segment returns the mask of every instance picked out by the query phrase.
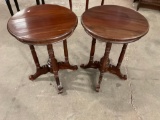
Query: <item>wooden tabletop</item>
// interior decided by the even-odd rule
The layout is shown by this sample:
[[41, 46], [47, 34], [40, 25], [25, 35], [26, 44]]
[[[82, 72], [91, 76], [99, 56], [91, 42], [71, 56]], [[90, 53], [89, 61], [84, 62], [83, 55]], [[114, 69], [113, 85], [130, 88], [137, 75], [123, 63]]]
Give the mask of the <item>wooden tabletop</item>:
[[76, 15], [70, 10], [67, 8], [61, 6], [55, 5], [49, 5], [45, 4], [47, 5], [42, 5], [34, 6], [27, 8], [17, 13], [9, 19], [7, 27], [9, 32], [20, 41], [24, 43], [31, 44], [49, 44], [51, 43], [60, 41], [65, 39], [69, 37], [72, 33], [76, 27], [78, 22]]
[[149, 26], [148, 22], [144, 16], [143, 16], [139, 13], [131, 9], [120, 6], [112, 5], [103, 5], [105, 6], [100, 6], [94, 7], [84, 12], [81, 18], [82, 24], [86, 32], [93, 37], [96, 38], [105, 42], [118, 43], [127, 43], [132, 42], [137, 40], [143, 36], [148, 32], [149, 28]]

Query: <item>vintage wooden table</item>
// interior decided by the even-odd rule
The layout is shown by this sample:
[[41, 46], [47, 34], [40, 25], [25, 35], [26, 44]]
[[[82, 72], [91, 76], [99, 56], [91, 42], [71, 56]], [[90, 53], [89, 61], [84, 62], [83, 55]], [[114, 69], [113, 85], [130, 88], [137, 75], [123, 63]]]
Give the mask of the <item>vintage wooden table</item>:
[[[98, 69], [100, 70], [100, 74], [98, 83], [96, 87], [96, 91], [98, 92], [99, 91], [104, 72], [108, 72], [112, 73], [116, 75], [120, 78], [126, 81], [127, 77], [127, 76], [122, 74], [120, 70], [120, 67], [128, 44], [129, 43], [139, 40], [142, 37], [147, 33], [149, 29], [149, 25], [148, 22], [145, 17], [140, 14], [137, 12], [131, 9], [120, 6], [112, 5], [103, 5], [105, 6], [100, 6], [94, 7], [84, 12], [81, 18], [81, 21], [82, 25], [87, 33], [94, 38], [92, 42], [90, 57], [89, 63], [85, 65], [83, 64], [80, 66], [85, 69], [88, 68], [93, 68]], [[111, 49], [112, 43], [119, 44], [123, 44], [123, 46], [118, 62], [116, 66], [110, 64], [109, 55]], [[104, 55], [101, 59], [100, 61], [93, 61], [94, 56], [96, 39], [97, 39], [103, 42], [106, 42], [106, 47]]]
[[[60, 81], [59, 80], [58, 71], [62, 69], [66, 69], [77, 70], [78, 67], [76, 65], [74, 66], [70, 65], [68, 58], [68, 54], [67, 43], [66, 39], [72, 34], [76, 27], [78, 22], [76, 15], [70, 10], [67, 8], [61, 6], [55, 5], [39, 5], [37, 6], [33, 6], [25, 9], [17, 13], [9, 19], [7, 26], [8, 30], [15, 38], [21, 42], [29, 45], [31, 50], [31, 51], [36, 67], [37, 70], [35, 74], [30, 76], [29, 78], [30, 80], [34, 80], [41, 75], [46, 73], [49, 72], [53, 73], [58, 87], [59, 93], [61, 93], [63, 88]], [[34, 45], [46, 45], [47, 47], [48, 52], [49, 56], [49, 60], [47, 64], [42, 66], [41, 67], [35, 50]], [[65, 58], [65, 62], [57, 62], [57, 61], [54, 54], [52, 43], [56, 43], [62, 41], [63, 41], [64, 52]]]

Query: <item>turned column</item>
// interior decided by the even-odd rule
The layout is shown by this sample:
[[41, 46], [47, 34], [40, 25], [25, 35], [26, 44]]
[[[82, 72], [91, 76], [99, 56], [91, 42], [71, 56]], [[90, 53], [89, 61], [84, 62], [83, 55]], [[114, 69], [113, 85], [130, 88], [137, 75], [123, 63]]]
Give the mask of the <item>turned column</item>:
[[51, 65], [52, 71], [54, 75], [54, 77], [56, 81], [57, 86], [60, 94], [61, 93], [62, 93], [63, 86], [62, 88], [61, 84], [59, 80], [58, 71], [59, 70], [57, 60], [56, 61], [53, 49], [52, 44], [48, 44], [50, 45], [47, 45], [47, 48], [50, 60], [51, 60]]
[[94, 56], [95, 50], [96, 40], [97, 39], [93, 38], [91, 48], [90, 54], [90, 58], [89, 63], [93, 63]]
[[112, 43], [106, 43], [106, 47], [104, 55], [101, 60], [100, 63], [100, 69], [99, 67], [100, 71], [100, 74], [98, 84], [96, 87], [96, 91], [99, 92], [101, 82], [102, 82], [103, 75], [107, 68], [106, 69], [107, 66], [106, 65], [110, 64], [108, 63], [109, 61], [108, 62], [109, 56], [109, 54], [111, 49]]
[[117, 69], [120, 69], [120, 67], [122, 63], [126, 50], [128, 44], [124, 44], [121, 51], [118, 61], [117, 66], [116, 65]]
[[39, 69], [40, 68], [40, 64], [38, 59], [37, 54], [33, 45], [31, 45], [29, 46], [32, 54], [32, 56], [34, 60], [36, 67], [36, 69]]
[[64, 53], [65, 59], [65, 63], [69, 64], [68, 54], [67, 41], [65, 40], [63, 41]]

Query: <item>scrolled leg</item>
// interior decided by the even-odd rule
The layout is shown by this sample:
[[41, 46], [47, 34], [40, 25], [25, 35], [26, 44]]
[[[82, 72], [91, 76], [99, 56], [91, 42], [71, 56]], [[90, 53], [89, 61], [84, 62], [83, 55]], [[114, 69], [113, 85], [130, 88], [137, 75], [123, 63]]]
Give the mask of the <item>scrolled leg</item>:
[[63, 91], [62, 92], [63, 88], [59, 80], [58, 72], [59, 70], [57, 60], [56, 61], [53, 49], [52, 44], [48, 44], [50, 45], [47, 45], [47, 49], [48, 51], [49, 57], [51, 60], [51, 65], [52, 71], [54, 75], [57, 85], [58, 89], [58, 92], [60, 93], [64, 92]]
[[30, 48], [33, 58], [34, 61], [36, 66], [36, 73], [32, 75], [29, 76], [29, 79], [33, 81], [34, 80], [40, 76], [40, 75], [45, 74], [49, 71], [49, 69], [47, 65], [45, 65], [41, 67], [38, 59], [37, 54], [33, 45], [30, 45]]
[[110, 65], [108, 71], [111, 73], [116, 75], [120, 78], [124, 80], [128, 79], [127, 78], [127, 76], [122, 74], [120, 70], [120, 67], [122, 63], [126, 50], [128, 44], [124, 44], [122, 48], [122, 50], [120, 54], [120, 56], [118, 60], [118, 62], [116, 66], [112, 65]]
[[98, 84], [96, 87], [96, 91], [99, 92], [100, 87], [103, 77], [104, 71], [105, 73], [107, 69], [106, 64], [108, 67], [109, 61], [109, 56], [112, 44], [111, 43], [107, 43], [106, 46], [105, 52], [103, 57], [102, 58], [100, 62], [100, 69], [99, 67], [100, 71], [100, 74]]
[[58, 62], [59, 69], [66, 69], [77, 70], [78, 69], [77, 65], [71, 65], [69, 62], [68, 54], [67, 41], [65, 40], [64, 39], [63, 44], [64, 50], [65, 62]]
[[81, 64], [81, 66], [80, 67], [84, 69], [89, 68], [99, 68], [99, 62], [97, 61], [93, 61], [94, 57], [95, 50], [96, 40], [97, 39], [93, 38], [91, 48], [90, 54], [90, 58], [88, 64], [84, 65], [86, 64]]

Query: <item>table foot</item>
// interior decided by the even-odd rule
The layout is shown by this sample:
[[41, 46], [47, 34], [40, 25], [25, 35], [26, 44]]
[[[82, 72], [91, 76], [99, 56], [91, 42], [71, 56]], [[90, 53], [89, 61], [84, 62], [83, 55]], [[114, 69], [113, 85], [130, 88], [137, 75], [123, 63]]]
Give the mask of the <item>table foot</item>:
[[45, 74], [48, 72], [49, 72], [49, 67], [46, 65], [43, 66], [39, 68], [37, 68], [36, 73], [34, 75], [30, 75], [29, 78], [29, 79], [33, 81], [34, 80], [40, 76], [40, 75]]
[[58, 62], [58, 65], [59, 69], [64, 69], [77, 70], [78, 68], [78, 66], [76, 65], [70, 65], [70, 63], [68, 62]]
[[108, 71], [113, 74], [117, 75], [120, 79], [125, 80], [127, 80], [127, 75], [123, 75], [120, 70], [120, 69], [115, 66], [110, 64], [108, 70], [107, 68], [106, 73]]
[[99, 61], [95, 61], [93, 62], [89, 62], [89, 63], [85, 65], [86, 64], [81, 64], [80, 67], [84, 69], [90, 68], [94, 68], [95, 69], [99, 68], [99, 64], [100, 66]]
[[60, 84], [58, 87], [58, 94], [64, 93], [63, 92], [63, 88]]
[[100, 85], [97, 85], [95, 90], [97, 91], [95, 92], [99, 92], [100, 88]]

